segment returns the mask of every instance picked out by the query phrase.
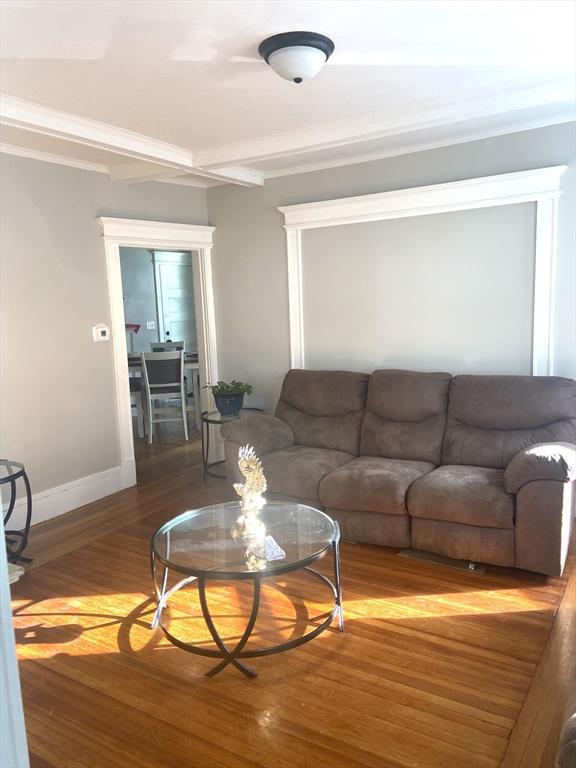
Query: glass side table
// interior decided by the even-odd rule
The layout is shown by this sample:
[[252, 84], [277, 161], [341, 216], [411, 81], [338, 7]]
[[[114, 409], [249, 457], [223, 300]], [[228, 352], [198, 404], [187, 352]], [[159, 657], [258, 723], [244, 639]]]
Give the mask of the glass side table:
[[[271, 540], [279, 549], [254, 558], [251, 543], [234, 537], [232, 528], [241, 512], [240, 502], [217, 504], [186, 512], [167, 522], [156, 531], [151, 540], [151, 568], [157, 602], [151, 628], [160, 627], [169, 641], [180, 649], [216, 660], [216, 665], [206, 673], [209, 678], [231, 665], [248, 677], [256, 677], [256, 671], [245, 664], [244, 660], [268, 656], [295, 648], [313, 639], [329, 628], [336, 618], [340, 632], [344, 630], [339, 554], [339, 525], [323, 511], [297, 503], [268, 501], [258, 517], [266, 528], [266, 541]], [[315, 627], [306, 633], [266, 647], [245, 647], [252, 635], [260, 607], [264, 612], [267, 606], [260, 604], [262, 581], [297, 571], [302, 571], [326, 585], [331, 602], [330, 608]], [[242, 636], [225, 641], [216, 627], [207, 596], [208, 584], [221, 581], [251, 581], [252, 603], [249, 618]], [[163, 612], [170, 609], [171, 598], [184, 587], [192, 583], [197, 586], [202, 615], [213, 641], [213, 647], [208, 647], [203, 643], [191, 642], [177, 633], [177, 627], [163, 623]], [[332, 556], [332, 578], [310, 566], [327, 555]], [[237, 614], [237, 605], [229, 605], [229, 615]]]
[[[0, 459], [0, 486], [10, 485], [10, 499], [8, 503], [8, 507], [3, 519], [4, 525], [8, 561], [15, 564], [19, 561], [30, 562], [31, 558], [26, 558], [22, 554], [27, 545], [32, 513], [32, 495], [29, 481], [23, 463], [4, 459]], [[20, 530], [10, 530], [6, 527], [15, 509], [17, 490], [16, 482], [21, 479], [23, 481], [26, 493], [26, 517], [24, 529]]]
[[219, 411], [206, 411], [201, 414], [201, 429], [202, 449], [203, 471], [203, 479], [205, 480], [208, 475], [222, 479], [226, 479], [226, 473], [213, 468], [226, 464], [224, 460], [209, 463], [210, 431], [211, 426], [221, 426], [225, 423], [239, 419], [244, 412], [262, 412], [262, 408], [253, 408], [247, 407], [242, 409], [238, 415], [232, 416], [222, 416]]

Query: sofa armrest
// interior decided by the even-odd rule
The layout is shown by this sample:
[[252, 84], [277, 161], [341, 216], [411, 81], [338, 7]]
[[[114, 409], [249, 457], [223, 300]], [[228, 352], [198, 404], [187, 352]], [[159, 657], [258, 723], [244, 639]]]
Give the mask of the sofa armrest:
[[249, 414], [244, 413], [239, 419], [228, 422], [221, 427], [221, 435], [224, 439], [241, 445], [250, 444], [259, 456], [284, 449], [294, 444], [294, 437], [292, 429], [283, 421], [279, 418], [259, 413]]
[[515, 538], [515, 567], [552, 576], [561, 576], [566, 562], [570, 541], [576, 494], [576, 481], [568, 482], [560, 482], [553, 480], [535, 480], [522, 485], [516, 497]]
[[535, 481], [557, 481], [562, 483], [571, 481], [576, 479], [576, 446], [570, 443], [559, 442], [555, 443], [540, 443], [532, 445], [516, 454], [507, 467], [504, 474], [504, 482], [506, 490], [510, 493], [517, 493], [527, 483]]

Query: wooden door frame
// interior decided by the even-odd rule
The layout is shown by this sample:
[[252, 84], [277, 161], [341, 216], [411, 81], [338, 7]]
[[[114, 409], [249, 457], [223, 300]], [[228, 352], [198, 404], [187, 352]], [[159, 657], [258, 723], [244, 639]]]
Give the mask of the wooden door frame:
[[[110, 308], [117, 410], [118, 435], [121, 459], [121, 486], [126, 488], [137, 484], [136, 475], [125, 324], [120, 258], [120, 247], [131, 247], [148, 249], [188, 251], [192, 253], [192, 261], [196, 309], [200, 383], [202, 388], [205, 384], [218, 380], [217, 345], [211, 255], [213, 227], [104, 217], [98, 217], [105, 248], [107, 277]], [[209, 410], [209, 390], [201, 389], [201, 403], [194, 405], [202, 410]]]

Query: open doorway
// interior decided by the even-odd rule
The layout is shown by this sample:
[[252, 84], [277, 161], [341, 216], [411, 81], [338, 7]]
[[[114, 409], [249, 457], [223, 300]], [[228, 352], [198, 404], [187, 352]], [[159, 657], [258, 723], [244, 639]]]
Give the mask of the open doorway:
[[[136, 483], [136, 456], [138, 460], [138, 482], [142, 481], [143, 462], [147, 469], [154, 468], [154, 457], [180, 443], [186, 452], [194, 449], [199, 433], [200, 414], [211, 407], [206, 383], [218, 380], [217, 352], [211, 257], [213, 227], [100, 217], [99, 221], [104, 237], [110, 305], [118, 416], [118, 435], [122, 469], [122, 486], [126, 488]], [[152, 444], [137, 437], [136, 413], [131, 401], [130, 381], [134, 376], [144, 346], [151, 351], [151, 344], [162, 344], [172, 351], [179, 346], [180, 341], [185, 353], [186, 394], [190, 440], [186, 442], [181, 421], [157, 426]], [[129, 315], [125, 308], [125, 287], [139, 281], [126, 278], [123, 282], [121, 252], [132, 253], [134, 259], [141, 258], [146, 267], [148, 301], [145, 308], [130, 303]], [[211, 457], [218, 457], [223, 448], [217, 442], [210, 448]]]
[[[158, 452], [179, 447], [189, 449], [184, 443], [197, 441], [200, 437], [200, 395], [197, 326], [194, 292], [193, 260], [198, 254], [188, 251], [172, 251], [122, 246], [120, 250], [120, 262], [132, 409], [136, 464], [157, 456]], [[148, 384], [152, 374], [164, 366], [170, 370], [180, 365], [183, 369], [177, 376], [182, 377], [183, 395], [176, 386], [171, 395], [150, 400]], [[179, 353], [182, 358], [181, 362], [173, 356]], [[160, 387], [161, 395], [167, 387]]]
[[194, 286], [191, 252], [164, 251], [130, 247], [120, 247], [120, 257], [124, 310], [126, 324], [128, 353], [150, 352], [153, 344], [182, 341], [187, 352], [198, 355], [197, 326], [195, 313]]

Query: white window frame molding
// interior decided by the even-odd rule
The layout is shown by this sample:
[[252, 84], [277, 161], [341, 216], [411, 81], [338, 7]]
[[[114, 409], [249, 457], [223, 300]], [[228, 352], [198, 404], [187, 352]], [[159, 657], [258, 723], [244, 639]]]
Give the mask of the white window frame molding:
[[303, 309], [302, 234], [303, 230], [466, 210], [523, 203], [536, 203], [535, 272], [532, 351], [532, 375], [554, 375], [553, 347], [554, 289], [558, 219], [558, 200], [561, 194], [560, 180], [567, 167], [562, 165], [524, 171], [367, 195], [279, 207], [279, 211], [284, 215], [287, 244], [291, 368], [305, 368], [304, 314]]
[[[113, 347], [119, 441], [121, 456], [121, 478], [122, 489], [136, 484], [136, 477], [127, 349], [120, 260], [120, 246], [162, 250], [192, 251], [192, 259], [198, 327], [199, 370], [201, 387], [209, 382], [218, 381], [217, 343], [211, 256], [213, 227], [207, 226], [100, 217], [98, 219], [104, 241], [111, 320], [111, 336]], [[209, 407], [207, 390], [201, 389], [201, 403], [194, 406], [206, 411]]]

